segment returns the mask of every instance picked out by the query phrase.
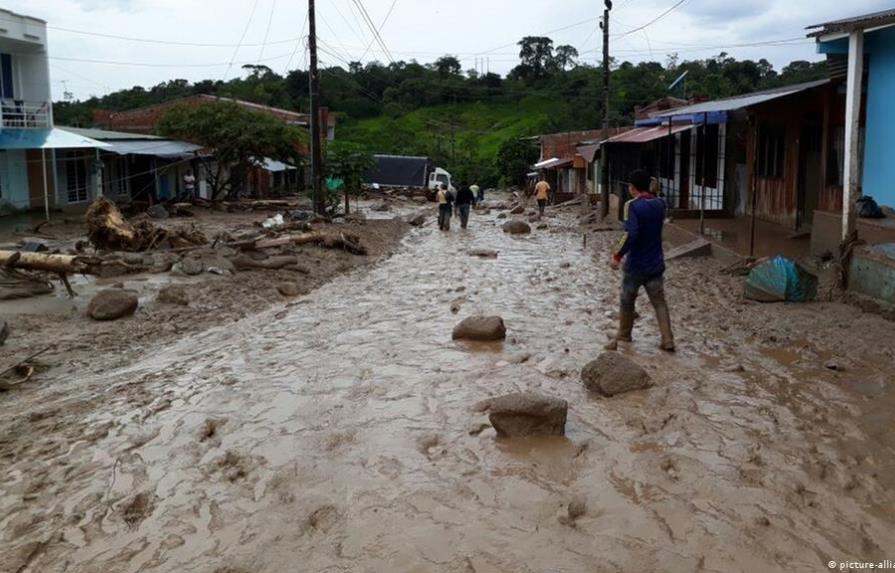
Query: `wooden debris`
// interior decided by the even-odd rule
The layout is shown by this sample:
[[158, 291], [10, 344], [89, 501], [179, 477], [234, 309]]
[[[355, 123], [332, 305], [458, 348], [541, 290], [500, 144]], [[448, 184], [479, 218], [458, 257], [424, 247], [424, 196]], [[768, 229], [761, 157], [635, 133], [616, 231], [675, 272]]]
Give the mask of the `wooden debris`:
[[349, 233], [339, 233], [338, 235], [320, 232], [310, 232], [296, 235], [289, 235], [271, 239], [248, 241], [242, 241], [228, 244], [228, 246], [245, 250], [258, 250], [274, 248], [292, 245], [301, 246], [299, 245], [313, 244], [324, 248], [341, 249], [356, 255], [367, 255], [368, 251], [361, 243], [358, 237]]
[[92, 270], [102, 262], [98, 259], [89, 257], [56, 254], [36, 253], [25, 253], [17, 251], [0, 251], [0, 266], [12, 268], [69, 274], [93, 274]]

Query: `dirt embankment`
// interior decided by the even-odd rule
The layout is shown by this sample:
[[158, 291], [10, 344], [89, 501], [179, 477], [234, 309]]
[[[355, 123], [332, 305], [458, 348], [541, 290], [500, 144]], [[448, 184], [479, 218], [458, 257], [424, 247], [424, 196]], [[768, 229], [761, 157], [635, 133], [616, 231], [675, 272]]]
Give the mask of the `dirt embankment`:
[[[354, 254], [343, 248], [313, 244], [297, 245], [288, 243], [261, 250], [244, 245], [228, 247], [244, 237], [277, 237], [277, 233], [264, 231], [260, 225], [273, 211], [227, 213], [193, 207], [191, 217], [153, 222], [158, 234], [174, 235], [187, 226], [195, 235], [208, 237], [208, 243], [194, 248], [149, 250], [138, 252], [104, 252], [102, 273], [110, 276], [70, 277], [76, 297], [68, 297], [62, 284], [55, 280], [55, 292], [46, 296], [0, 301], [0, 319], [7, 321], [11, 335], [0, 349], [0, 367], [6, 368], [35, 351], [48, 348], [33, 364], [39, 372], [66, 365], [93, 370], [123, 364], [159, 345], [233, 321], [277, 305], [290, 306], [296, 298], [321, 286], [333, 277], [373, 263], [393, 253], [409, 227], [399, 215], [379, 219], [349, 218], [348, 222], [304, 224], [300, 226], [326, 237], [349, 237], [359, 242], [365, 255]], [[141, 304], [134, 315], [117, 321], [100, 322], [89, 319], [87, 309], [91, 297], [105, 289], [123, 289], [137, 295]], [[87, 226], [71, 218], [63, 223], [44, 227], [30, 237], [62, 252], [97, 254], [86, 245]], [[21, 233], [7, 233], [0, 242], [12, 245], [29, 239]]]

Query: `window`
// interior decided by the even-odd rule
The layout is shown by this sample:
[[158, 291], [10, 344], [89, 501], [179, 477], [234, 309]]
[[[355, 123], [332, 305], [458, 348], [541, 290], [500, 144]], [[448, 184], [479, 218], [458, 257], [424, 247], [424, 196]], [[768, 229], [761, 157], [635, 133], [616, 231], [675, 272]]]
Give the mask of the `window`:
[[829, 157], [827, 161], [827, 183], [831, 185], [836, 185], [843, 186], [844, 182], [844, 156], [845, 126], [835, 126], [832, 130], [830, 136], [830, 142]]
[[718, 168], [719, 144], [720, 132], [719, 127], [716, 123], [715, 125], [704, 125], [697, 128], [696, 161], [696, 165], [695, 176], [697, 185], [713, 188], [717, 187], [718, 183]]
[[783, 178], [784, 174], [785, 142], [785, 129], [776, 127], [762, 127], [759, 131], [758, 162], [758, 176], [767, 179], [778, 179]]
[[68, 203], [73, 203], [86, 202], [88, 199], [88, 181], [86, 165], [82, 157], [77, 152], [71, 152], [66, 155], [65, 162]]

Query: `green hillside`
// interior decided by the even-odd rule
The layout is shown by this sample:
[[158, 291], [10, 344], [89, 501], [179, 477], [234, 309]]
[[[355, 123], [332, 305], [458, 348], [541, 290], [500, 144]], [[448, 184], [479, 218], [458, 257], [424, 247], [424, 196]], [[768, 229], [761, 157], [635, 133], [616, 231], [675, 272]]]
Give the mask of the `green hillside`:
[[407, 113], [382, 116], [360, 120], [345, 118], [338, 128], [338, 138], [361, 144], [375, 153], [418, 155], [428, 155], [462, 181], [468, 178], [495, 183], [499, 177], [495, 163], [500, 147], [506, 141], [549, 131], [554, 118], [567, 112], [568, 105], [545, 96], [528, 96], [517, 103], [511, 102], [452, 104], [421, 108]]

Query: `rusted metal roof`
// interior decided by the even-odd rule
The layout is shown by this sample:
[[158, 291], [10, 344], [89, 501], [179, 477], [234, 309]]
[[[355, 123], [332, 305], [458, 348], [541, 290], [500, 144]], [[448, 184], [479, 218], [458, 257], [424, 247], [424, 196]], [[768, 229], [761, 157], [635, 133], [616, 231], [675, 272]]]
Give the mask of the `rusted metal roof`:
[[670, 135], [691, 129], [693, 125], [687, 124], [681, 125], [674, 125], [669, 129], [668, 125], [662, 126], [636, 128], [611, 138], [605, 143], [645, 143], [666, 137]]
[[895, 25], [895, 9], [888, 10], [862, 15], [809, 26], [805, 29], [814, 31], [809, 33], [808, 37], [814, 37], [857, 30], [891, 25]]
[[596, 156], [600, 148], [600, 143], [583, 145], [577, 147], [577, 153], [589, 163], [594, 162]]

